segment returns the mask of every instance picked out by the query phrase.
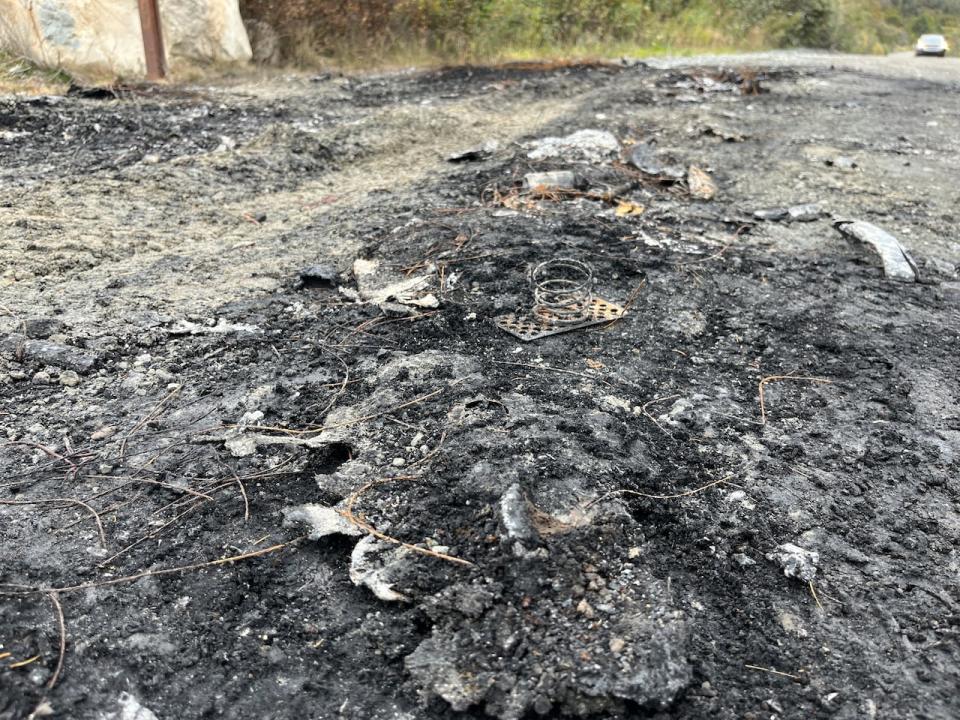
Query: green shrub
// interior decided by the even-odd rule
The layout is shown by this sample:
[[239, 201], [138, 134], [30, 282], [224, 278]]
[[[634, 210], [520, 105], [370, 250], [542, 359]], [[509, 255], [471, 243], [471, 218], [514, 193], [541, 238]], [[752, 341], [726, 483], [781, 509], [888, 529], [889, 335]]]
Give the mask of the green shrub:
[[287, 63], [316, 64], [332, 60], [357, 66], [412, 60], [416, 62], [491, 61], [512, 57], [553, 57], [591, 53], [607, 56], [617, 52], [673, 51], [773, 47], [809, 47], [861, 52], [880, 52], [909, 47], [916, 35], [926, 32], [956, 33], [960, 28], [960, 0], [729, 0], [723, 3], [706, 0], [240, 0], [243, 16], [268, 23], [278, 35], [280, 50]]

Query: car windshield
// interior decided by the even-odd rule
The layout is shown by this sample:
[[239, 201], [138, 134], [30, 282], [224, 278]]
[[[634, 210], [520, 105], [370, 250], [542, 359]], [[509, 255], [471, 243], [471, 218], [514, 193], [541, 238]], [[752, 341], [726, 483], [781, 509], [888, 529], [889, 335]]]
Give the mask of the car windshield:
[[920, 39], [922, 42], [929, 43], [941, 42], [943, 39], [943, 35], [923, 35]]

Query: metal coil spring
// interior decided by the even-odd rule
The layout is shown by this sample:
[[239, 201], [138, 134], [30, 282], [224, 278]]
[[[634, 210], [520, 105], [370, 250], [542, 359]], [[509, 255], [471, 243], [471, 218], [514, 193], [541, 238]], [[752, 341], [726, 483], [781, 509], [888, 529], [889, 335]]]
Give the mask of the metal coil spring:
[[534, 290], [534, 313], [541, 318], [556, 324], [573, 323], [582, 321], [589, 311], [593, 298], [593, 270], [589, 264], [570, 258], [556, 258], [539, 264], [531, 271], [531, 280]]

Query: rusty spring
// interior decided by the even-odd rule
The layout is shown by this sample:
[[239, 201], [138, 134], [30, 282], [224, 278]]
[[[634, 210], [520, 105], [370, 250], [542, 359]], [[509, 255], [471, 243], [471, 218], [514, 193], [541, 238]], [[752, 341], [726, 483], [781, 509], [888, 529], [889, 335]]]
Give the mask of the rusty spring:
[[570, 258], [557, 258], [540, 263], [531, 271], [531, 280], [534, 290], [534, 313], [541, 318], [556, 324], [574, 323], [582, 321], [589, 311], [593, 298], [593, 271], [591, 266], [584, 262]]

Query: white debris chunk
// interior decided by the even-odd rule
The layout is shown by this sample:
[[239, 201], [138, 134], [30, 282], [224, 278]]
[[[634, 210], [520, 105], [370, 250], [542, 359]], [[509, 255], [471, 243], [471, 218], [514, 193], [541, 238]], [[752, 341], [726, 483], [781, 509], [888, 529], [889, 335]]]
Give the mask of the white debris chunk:
[[284, 520], [284, 526], [288, 527], [298, 523], [303, 523], [311, 528], [308, 538], [315, 540], [331, 535], [339, 535], [358, 536], [363, 533], [360, 529], [345, 519], [335, 508], [318, 504], [308, 503], [283, 510]]
[[[256, 453], [260, 446], [286, 445], [307, 447], [313, 449], [319, 449], [329, 444], [329, 440], [317, 435], [305, 438], [285, 435], [270, 435], [255, 433], [250, 433], [243, 430], [231, 429], [222, 437], [226, 449], [230, 451], [233, 457], [247, 457]], [[216, 436], [205, 436], [205, 439], [216, 439]]]
[[262, 332], [258, 326], [242, 323], [228, 323], [221, 317], [215, 325], [211, 326], [200, 324], [185, 320], [176, 320], [167, 331], [172, 335], [188, 335], [243, 333], [258, 334]]
[[403, 602], [410, 601], [408, 597], [394, 590], [388, 576], [396, 565], [401, 561], [401, 557], [406, 551], [391, 544], [379, 540], [369, 534], [358, 542], [351, 555], [350, 579], [356, 586], [365, 586], [371, 590], [377, 598], [389, 602]]
[[867, 244], [871, 245], [880, 257], [883, 264], [885, 276], [891, 279], [907, 282], [914, 282], [916, 278], [916, 267], [909, 255], [896, 238], [880, 228], [870, 223], [862, 221], [842, 221], [835, 224], [838, 231], [846, 236]]
[[502, 496], [500, 502], [500, 511], [501, 521], [509, 538], [525, 540], [535, 539], [537, 534], [530, 517], [529, 506], [519, 485], [515, 483]]
[[819, 560], [819, 553], [807, 550], [787, 542], [776, 547], [774, 551], [766, 556], [768, 560], [776, 561], [783, 568], [785, 576], [797, 578], [807, 582], [812, 581], [816, 573]]
[[593, 162], [598, 162], [620, 153], [620, 143], [613, 134], [607, 131], [592, 129], [583, 129], [565, 137], [547, 137], [537, 140], [530, 144], [531, 150], [527, 153], [530, 159], [539, 160], [553, 158], [562, 158], [570, 160], [585, 160]]
[[353, 266], [353, 273], [356, 280], [360, 298], [375, 305], [381, 305], [392, 302], [426, 308], [434, 308], [439, 306], [439, 302], [435, 295], [425, 291], [437, 269], [431, 264], [425, 268], [426, 274], [407, 277], [381, 267], [379, 262], [357, 259]]
[[158, 720], [156, 714], [148, 708], [142, 705], [137, 697], [127, 692], [122, 692], [118, 698], [118, 709], [112, 712], [102, 713], [99, 716], [99, 720]]

